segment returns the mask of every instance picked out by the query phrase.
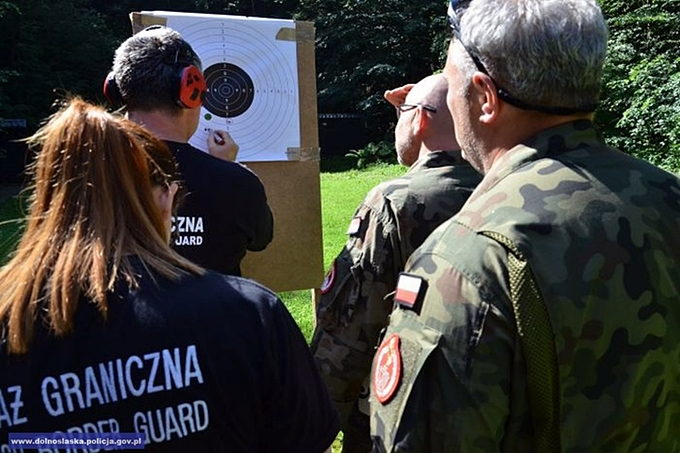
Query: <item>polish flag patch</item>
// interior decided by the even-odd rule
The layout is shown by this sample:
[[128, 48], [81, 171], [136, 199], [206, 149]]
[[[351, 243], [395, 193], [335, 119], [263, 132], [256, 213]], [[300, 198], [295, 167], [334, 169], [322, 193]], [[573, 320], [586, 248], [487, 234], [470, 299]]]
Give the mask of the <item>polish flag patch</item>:
[[394, 300], [400, 305], [409, 308], [413, 308], [418, 300], [419, 297], [426, 286], [425, 281], [422, 277], [405, 273], [401, 273], [398, 280]]
[[394, 395], [400, 383], [402, 375], [402, 363], [400, 351], [400, 337], [396, 334], [391, 334], [381, 345], [376, 354], [375, 364], [372, 379], [372, 385], [374, 394], [377, 400], [382, 404], [386, 404]]
[[362, 220], [362, 218], [357, 216], [358, 217], [353, 217], [350, 223], [346, 232], [347, 235], [354, 235], [358, 233], [360, 229]]
[[327, 293], [333, 288], [336, 278], [337, 271], [336, 270], [336, 261], [333, 261], [331, 267], [325, 276], [320, 289], [322, 295]]

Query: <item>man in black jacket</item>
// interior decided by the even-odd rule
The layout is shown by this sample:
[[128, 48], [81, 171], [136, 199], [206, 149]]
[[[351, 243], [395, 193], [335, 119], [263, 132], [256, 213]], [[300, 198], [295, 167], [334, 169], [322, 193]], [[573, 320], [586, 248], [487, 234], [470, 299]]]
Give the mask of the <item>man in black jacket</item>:
[[173, 221], [173, 244], [178, 252], [202, 266], [232, 275], [241, 275], [240, 264], [247, 250], [261, 251], [271, 242], [273, 235], [273, 218], [262, 183], [256, 175], [244, 166], [224, 158], [228, 156], [235, 157], [236, 146], [227, 133], [209, 134], [208, 142], [209, 154], [192, 147], [188, 142], [198, 127], [202, 100], [206, 87], [201, 70], [201, 59], [177, 31], [161, 26], [151, 26], [128, 38], [116, 51], [112, 70], [105, 83], [105, 94], [114, 103], [124, 106], [129, 118], [143, 125], [157, 136], [167, 142], [175, 156], [188, 193]]

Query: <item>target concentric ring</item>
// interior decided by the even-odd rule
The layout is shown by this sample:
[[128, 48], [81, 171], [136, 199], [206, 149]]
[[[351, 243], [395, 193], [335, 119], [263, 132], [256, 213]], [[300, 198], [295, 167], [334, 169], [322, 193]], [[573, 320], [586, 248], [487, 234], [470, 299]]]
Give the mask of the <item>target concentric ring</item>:
[[252, 78], [241, 68], [231, 63], [218, 63], [210, 66], [204, 71], [207, 87], [207, 91], [204, 99], [203, 106], [213, 114], [223, 118], [234, 118], [240, 116], [248, 110], [254, 101], [255, 89]]

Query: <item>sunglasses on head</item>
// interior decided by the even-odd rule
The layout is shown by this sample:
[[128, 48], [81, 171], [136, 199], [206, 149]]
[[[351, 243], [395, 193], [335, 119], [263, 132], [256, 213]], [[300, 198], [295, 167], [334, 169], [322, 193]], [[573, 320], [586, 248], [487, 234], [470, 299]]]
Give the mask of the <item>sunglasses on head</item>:
[[448, 23], [454, 34], [458, 38], [460, 30], [459, 27], [460, 26], [459, 19], [459, 12], [463, 10], [470, 2], [470, 0], [450, 0], [447, 13], [448, 19]]
[[489, 72], [478, 55], [469, 48], [469, 46], [462, 41], [460, 31], [460, 17], [464, 9], [470, 4], [472, 0], [451, 0], [449, 4], [447, 13], [448, 19], [448, 23], [452, 31], [453, 36], [461, 45], [466, 52], [470, 57], [478, 70], [490, 78], [495, 86], [498, 97], [505, 102], [515, 107], [525, 110], [532, 110], [550, 114], [561, 115], [567, 115], [586, 112], [592, 112], [596, 110], [598, 104], [589, 105], [579, 108], [555, 107], [541, 106], [525, 102], [513, 96], [506, 90], [500, 86]]

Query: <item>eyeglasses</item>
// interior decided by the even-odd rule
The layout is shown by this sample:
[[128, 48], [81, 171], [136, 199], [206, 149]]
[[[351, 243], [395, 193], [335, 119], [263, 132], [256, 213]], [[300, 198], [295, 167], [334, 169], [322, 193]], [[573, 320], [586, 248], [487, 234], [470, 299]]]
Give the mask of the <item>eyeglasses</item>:
[[177, 190], [175, 193], [172, 204], [173, 214], [177, 213], [178, 209], [183, 203], [188, 193], [186, 186], [182, 180], [176, 179], [169, 183], [169, 185], [176, 184], [177, 186]]
[[400, 118], [401, 113], [410, 111], [418, 107], [420, 107], [427, 111], [434, 113], [438, 112], [436, 108], [427, 104], [415, 103], [417, 104], [401, 104], [396, 107], [397, 118]]
[[561, 115], [568, 115], [578, 113], [593, 112], [598, 108], [598, 103], [583, 106], [578, 108], [556, 107], [541, 106], [525, 102], [513, 96], [499, 85], [491, 75], [480, 59], [462, 40], [460, 34], [460, 28], [459, 11], [468, 6], [471, 0], [451, 0], [447, 12], [449, 26], [452, 30], [453, 35], [458, 41], [466, 52], [470, 57], [478, 70], [490, 78], [496, 88], [498, 97], [505, 102], [515, 107], [525, 110], [532, 110], [550, 114]]
[[464, 7], [462, 4], [468, 5], [469, 1], [451, 0], [449, 4], [447, 15], [448, 15], [448, 22], [455, 38], [457, 39], [473, 61], [478, 70], [491, 78], [495, 85], [498, 87], [498, 85], [490, 74], [477, 55], [471, 51], [467, 45], [461, 40], [460, 33], [460, 23], [457, 11]]

